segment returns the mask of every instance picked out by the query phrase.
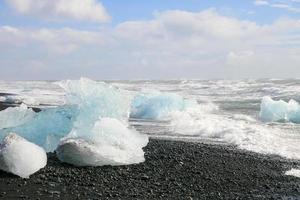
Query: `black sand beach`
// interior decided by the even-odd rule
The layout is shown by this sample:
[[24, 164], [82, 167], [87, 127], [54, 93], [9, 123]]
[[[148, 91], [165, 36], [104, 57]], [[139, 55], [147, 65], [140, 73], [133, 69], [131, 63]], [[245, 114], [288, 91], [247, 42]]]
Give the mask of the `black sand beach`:
[[125, 166], [118, 166], [88, 167], [80, 168], [61, 163], [56, 159], [55, 154], [48, 154], [48, 163], [46, 167], [30, 177], [30, 179], [22, 179], [0, 171], [0, 199], [100, 199], [300, 199], [300, 178], [284, 175], [284, 171], [297, 166], [299, 163], [278, 158], [240, 151], [228, 146], [220, 146], [197, 143], [190, 143], [174, 141], [155, 140], [151, 139], [145, 150], [146, 161], [140, 164]]

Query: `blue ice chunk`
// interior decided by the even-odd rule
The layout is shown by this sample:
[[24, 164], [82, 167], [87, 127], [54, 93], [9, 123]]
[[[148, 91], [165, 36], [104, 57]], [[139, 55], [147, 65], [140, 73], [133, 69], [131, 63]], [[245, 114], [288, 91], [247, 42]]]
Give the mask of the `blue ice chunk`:
[[49, 144], [49, 140], [54, 141], [54, 137], [56, 142], [58, 142], [60, 138], [64, 137], [66, 135], [72, 130], [73, 122], [77, 114], [78, 110], [75, 106], [60, 106], [62, 107], [50, 108], [46, 109], [36, 114], [34, 118], [21, 125], [4, 129], [0, 129], [0, 135], [2, 140], [9, 132], [14, 132], [23, 137], [29, 141], [39, 145], [43, 147], [48, 151], [52, 151], [57, 147], [53, 144]]
[[162, 119], [168, 116], [170, 112], [175, 111], [182, 111], [187, 107], [188, 103], [184, 98], [176, 94], [164, 93], [158, 93], [156, 94], [140, 94], [134, 97], [134, 98], [131, 105], [131, 110], [130, 117], [134, 118], [147, 119]]
[[67, 102], [72, 105], [76, 105], [78, 109], [78, 113], [75, 118], [71, 132], [61, 140], [56, 151], [58, 157], [61, 161], [80, 166], [119, 165], [138, 163], [144, 161], [144, 152], [142, 148], [148, 144], [148, 136], [138, 133], [134, 129], [129, 127], [128, 122], [129, 113], [131, 98], [126, 92], [107, 84], [86, 79], [81, 79], [77, 81], [63, 81], [58, 84], [65, 89], [67, 96]]
[[36, 113], [31, 109], [26, 106], [28, 105], [22, 104], [18, 107], [9, 107], [4, 110], [0, 112], [0, 129], [1, 129], [18, 126], [23, 124], [31, 120], [35, 117]]
[[78, 113], [75, 120], [71, 135], [76, 136], [83, 137], [89, 139], [95, 124], [99, 119], [104, 118], [112, 118], [117, 119], [123, 121], [127, 121], [129, 116], [131, 97], [124, 91], [105, 83], [101, 82], [96, 82], [86, 78], [82, 78], [79, 80], [70, 80], [62, 81], [58, 83], [66, 92], [67, 96], [66, 97], [67, 103], [70, 105], [76, 105], [78, 109]]
[[269, 97], [264, 97], [262, 100], [261, 104], [260, 117], [262, 121], [273, 122], [287, 122], [300, 123], [300, 107], [299, 103], [292, 99], [288, 102], [286, 102], [282, 100], [276, 101], [271, 99], [273, 98]]

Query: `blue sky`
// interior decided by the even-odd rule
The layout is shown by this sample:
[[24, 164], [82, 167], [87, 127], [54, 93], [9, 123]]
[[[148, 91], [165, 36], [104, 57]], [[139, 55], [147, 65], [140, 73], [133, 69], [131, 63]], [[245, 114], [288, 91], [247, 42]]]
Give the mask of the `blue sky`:
[[1, 0], [0, 5], [0, 66], [1, 72], [0, 79], [55, 79], [78, 78], [82, 76], [87, 76], [96, 79], [140, 79], [213, 78], [229, 78], [300, 77], [299, 61], [300, 45], [300, 0], [294, 0], [181, 0], [153, 0], [149, 1], [135, 0], [122, 1], [110, 0]]

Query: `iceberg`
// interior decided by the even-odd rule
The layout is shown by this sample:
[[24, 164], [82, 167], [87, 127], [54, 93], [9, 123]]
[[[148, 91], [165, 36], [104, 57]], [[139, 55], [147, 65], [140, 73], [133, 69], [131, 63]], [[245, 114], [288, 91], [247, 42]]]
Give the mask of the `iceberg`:
[[139, 94], [135, 96], [132, 102], [131, 106], [131, 110], [130, 117], [134, 118], [145, 119], [162, 119], [168, 117], [171, 112], [176, 111], [183, 111], [187, 107], [190, 102], [186, 100], [182, 97], [176, 94], [166, 93], [155, 93], [151, 94]]
[[292, 99], [288, 102], [286, 102], [282, 100], [276, 101], [272, 100], [272, 98], [267, 96], [263, 98], [261, 103], [260, 110], [260, 118], [262, 121], [269, 122], [287, 122], [300, 123], [300, 107], [299, 103]]
[[19, 176], [23, 178], [29, 178], [30, 175], [45, 167], [47, 162], [47, 156], [45, 151], [40, 147], [28, 141], [14, 133], [11, 133], [5, 137], [0, 147], [0, 169], [5, 171]]

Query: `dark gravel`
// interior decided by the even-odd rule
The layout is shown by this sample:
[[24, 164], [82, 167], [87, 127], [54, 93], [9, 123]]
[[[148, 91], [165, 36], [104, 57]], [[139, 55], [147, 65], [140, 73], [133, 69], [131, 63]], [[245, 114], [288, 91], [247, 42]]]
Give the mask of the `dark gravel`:
[[283, 175], [285, 170], [298, 166], [300, 162], [284, 160], [277, 157], [264, 156], [247, 152], [243, 152], [230, 147], [196, 143], [190, 143], [174, 141], [152, 140], [145, 149], [146, 162], [135, 165], [113, 167], [111, 166], [78, 168], [59, 162], [53, 153], [48, 155], [48, 163], [46, 167], [30, 177], [30, 179], [23, 179], [0, 171], [0, 199], [300, 199], [300, 178]]

